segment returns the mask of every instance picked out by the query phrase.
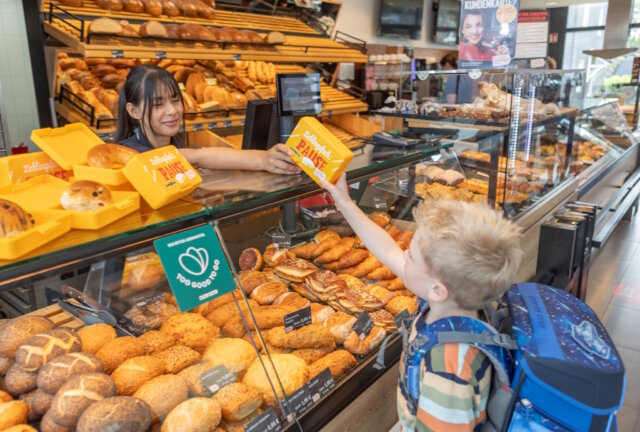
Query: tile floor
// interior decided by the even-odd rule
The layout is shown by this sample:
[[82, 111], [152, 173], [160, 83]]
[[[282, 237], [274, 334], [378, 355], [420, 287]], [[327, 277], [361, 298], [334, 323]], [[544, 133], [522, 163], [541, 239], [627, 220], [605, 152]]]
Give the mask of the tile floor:
[[587, 297], [587, 302], [602, 319], [624, 362], [627, 374], [627, 389], [623, 408], [618, 414], [619, 432], [640, 432], [640, 338], [635, 331], [640, 328], [640, 217], [636, 216], [632, 222], [622, 221], [609, 240], [601, 250], [595, 250], [590, 270]]

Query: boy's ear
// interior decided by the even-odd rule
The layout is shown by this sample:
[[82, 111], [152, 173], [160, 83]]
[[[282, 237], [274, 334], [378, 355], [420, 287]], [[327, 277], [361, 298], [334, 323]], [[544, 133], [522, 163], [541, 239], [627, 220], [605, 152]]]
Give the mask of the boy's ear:
[[433, 288], [429, 292], [429, 300], [436, 302], [443, 302], [449, 299], [450, 293], [448, 288], [438, 280], [434, 280], [434, 284]]
[[135, 105], [129, 102], [127, 102], [125, 106], [126, 109], [129, 115], [133, 118], [139, 121], [141, 117], [141, 114], [138, 109]]

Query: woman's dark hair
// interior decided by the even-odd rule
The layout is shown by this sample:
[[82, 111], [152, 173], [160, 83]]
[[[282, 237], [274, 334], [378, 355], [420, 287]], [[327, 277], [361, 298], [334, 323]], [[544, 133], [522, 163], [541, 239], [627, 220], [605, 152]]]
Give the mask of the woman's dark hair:
[[445, 55], [440, 61], [440, 65], [443, 67], [447, 64], [449, 64], [453, 69], [457, 69], [457, 58], [455, 54], [449, 54]]
[[[136, 127], [144, 127], [142, 123], [130, 116], [126, 108], [127, 103], [138, 105], [143, 101], [143, 107], [142, 118], [147, 118], [147, 122], [151, 128], [151, 132], [155, 134], [150, 122], [155, 99], [167, 96], [171, 98], [179, 98], [182, 104], [182, 95], [178, 84], [174, 77], [166, 70], [153, 65], [141, 65], [133, 68], [128, 75], [125, 83], [120, 92], [118, 107], [118, 114], [116, 134], [115, 142], [121, 142], [133, 134]], [[146, 131], [141, 131], [146, 134]]]

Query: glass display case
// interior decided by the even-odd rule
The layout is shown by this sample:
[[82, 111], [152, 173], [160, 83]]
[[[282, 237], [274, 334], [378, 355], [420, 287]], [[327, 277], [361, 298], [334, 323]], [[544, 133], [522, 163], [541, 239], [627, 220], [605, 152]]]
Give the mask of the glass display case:
[[420, 196], [432, 198], [443, 196], [469, 201], [485, 201], [504, 210], [507, 215], [516, 217], [563, 182], [569, 174], [569, 157], [572, 151], [574, 123], [581, 105], [582, 73], [577, 71], [514, 70], [510, 71], [484, 71], [418, 72], [418, 78], [424, 80], [436, 80], [444, 83], [445, 93], [450, 90], [457, 103], [444, 103], [433, 101], [420, 102], [401, 99], [394, 108], [377, 111], [380, 115], [403, 117], [403, 133], [423, 139], [437, 139], [453, 144], [457, 162], [453, 168], [436, 161], [418, 169], [425, 181], [418, 181], [416, 191]]

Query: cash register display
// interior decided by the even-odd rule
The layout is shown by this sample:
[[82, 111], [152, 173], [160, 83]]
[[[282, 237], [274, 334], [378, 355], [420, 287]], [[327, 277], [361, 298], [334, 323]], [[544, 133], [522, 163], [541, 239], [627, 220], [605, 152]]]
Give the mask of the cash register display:
[[277, 79], [278, 101], [279, 113], [281, 117], [290, 116], [295, 116], [316, 115], [321, 113], [322, 109], [320, 89], [320, 74], [315, 73], [309, 74], [278, 74]]

